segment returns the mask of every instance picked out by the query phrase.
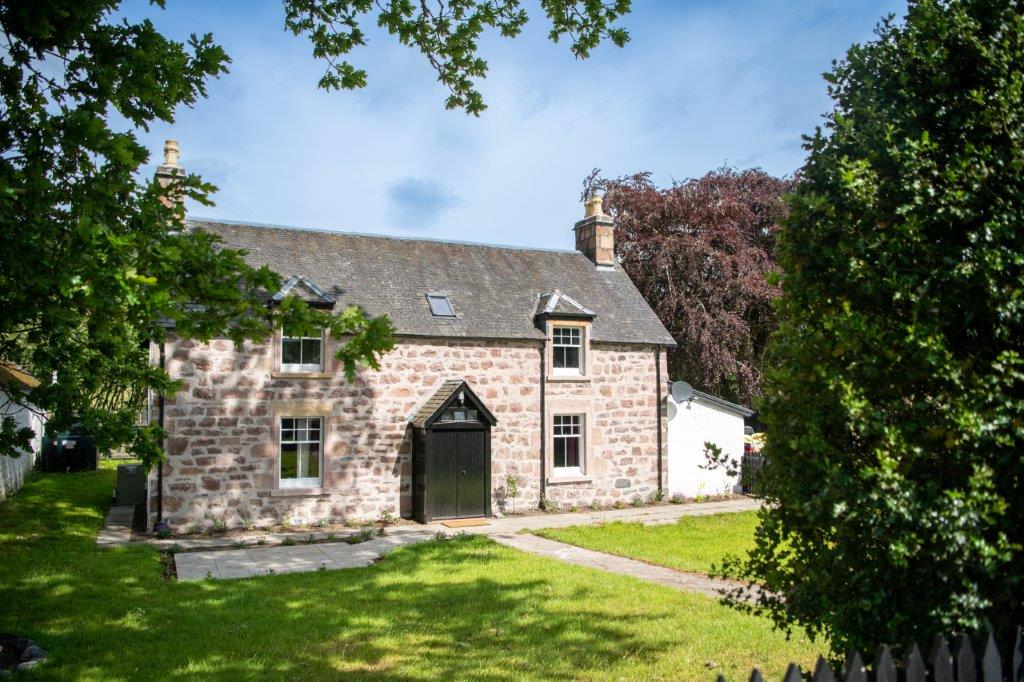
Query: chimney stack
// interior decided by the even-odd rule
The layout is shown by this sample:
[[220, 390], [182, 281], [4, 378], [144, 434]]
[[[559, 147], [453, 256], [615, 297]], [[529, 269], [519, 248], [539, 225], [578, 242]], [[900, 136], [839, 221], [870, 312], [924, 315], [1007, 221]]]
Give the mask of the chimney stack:
[[[155, 175], [158, 183], [162, 188], [167, 188], [171, 185], [174, 178], [184, 176], [184, 171], [179, 165], [180, 150], [178, 142], [174, 140], [166, 140], [164, 146], [164, 159], [162, 164], [158, 167]], [[183, 202], [180, 193], [172, 188], [161, 198], [167, 206]]]
[[614, 227], [614, 221], [602, 211], [602, 197], [596, 194], [585, 202], [585, 217], [574, 225], [576, 240], [576, 249], [588, 257], [598, 266], [614, 266], [615, 262]]

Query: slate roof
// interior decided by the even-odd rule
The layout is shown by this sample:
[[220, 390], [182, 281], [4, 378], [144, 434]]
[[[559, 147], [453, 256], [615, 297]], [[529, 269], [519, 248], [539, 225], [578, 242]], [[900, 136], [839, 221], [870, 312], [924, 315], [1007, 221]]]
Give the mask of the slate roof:
[[422, 428], [444, 405], [453, 394], [460, 389], [466, 391], [470, 397], [470, 401], [475, 403], [480, 410], [485, 413], [485, 419], [493, 425], [497, 421], [472, 390], [464, 379], [450, 379], [444, 381], [431, 397], [421, 405], [411, 417], [409, 421], [413, 426]]
[[556, 289], [554, 292], [539, 295], [536, 317], [573, 318], [593, 319], [597, 314], [582, 306], [575, 300]]
[[[620, 266], [598, 267], [580, 252], [506, 247], [267, 226], [192, 218], [188, 226], [218, 235], [228, 247], [248, 250], [247, 260], [254, 266], [267, 265], [285, 279], [303, 278], [343, 305], [358, 304], [371, 316], [387, 314], [399, 335], [507, 339], [541, 339], [545, 337], [534, 318], [538, 310], [538, 296], [558, 290], [595, 315], [590, 336], [594, 341], [676, 345], [672, 338]], [[427, 292], [448, 295], [456, 314], [455, 318], [434, 317], [425, 296]]]
[[694, 390], [694, 396], [701, 400], [705, 401], [734, 412], [745, 418], [753, 415], [754, 411], [748, 407], [731, 402], [717, 396], [695, 389]]

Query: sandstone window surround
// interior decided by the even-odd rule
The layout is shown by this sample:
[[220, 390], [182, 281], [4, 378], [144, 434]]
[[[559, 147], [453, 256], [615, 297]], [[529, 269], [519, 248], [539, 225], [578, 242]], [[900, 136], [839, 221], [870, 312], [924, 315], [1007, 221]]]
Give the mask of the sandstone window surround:
[[331, 377], [332, 356], [330, 352], [331, 340], [329, 332], [322, 330], [319, 336], [290, 335], [279, 329], [274, 338], [271, 377], [278, 378], [326, 379]]
[[546, 481], [547, 485], [572, 484], [585, 484], [593, 482], [592, 459], [593, 453], [591, 428], [594, 422], [591, 406], [587, 404], [581, 404], [578, 399], [566, 397], [552, 398], [547, 408], [546, 421], [547, 444], [546, 451], [547, 472]]
[[[271, 492], [272, 497], [317, 496], [327, 495], [330, 484], [326, 471], [327, 467], [326, 457], [331, 451], [333, 439], [330, 423], [332, 405], [326, 402], [301, 400], [272, 401], [271, 406], [274, 419], [268, 438], [272, 443], [276, 484]], [[290, 457], [293, 450], [298, 457], [305, 449], [307, 457], [313, 443], [317, 443], [317, 470], [314, 478], [308, 459], [305, 470], [294, 467], [295, 476], [290, 478], [293, 468]], [[307, 447], [290, 447], [306, 443]], [[299, 473], [308, 474], [300, 477]]]
[[548, 381], [590, 381], [590, 322], [575, 320], [549, 321], [547, 326], [548, 348], [546, 355]]

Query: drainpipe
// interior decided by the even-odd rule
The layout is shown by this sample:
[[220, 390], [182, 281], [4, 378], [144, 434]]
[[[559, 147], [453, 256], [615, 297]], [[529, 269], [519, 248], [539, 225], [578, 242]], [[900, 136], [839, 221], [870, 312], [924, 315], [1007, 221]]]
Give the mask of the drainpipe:
[[655, 404], [656, 408], [657, 434], [657, 461], [658, 489], [659, 497], [663, 497], [664, 493], [663, 486], [663, 458], [662, 427], [662, 399], [661, 376], [661, 347], [656, 345], [655, 350], [656, 384], [656, 400]]
[[546, 496], [546, 423], [545, 400], [546, 378], [546, 339], [541, 343], [540, 354], [540, 426], [541, 446], [540, 451], [541, 455], [540, 462], [540, 498], [542, 502]]
[[[163, 521], [163, 463], [158, 464], [157, 486], [157, 524]], [[158, 422], [161, 432], [164, 428], [165, 418], [165, 400], [164, 393], [160, 392], [158, 400]], [[162, 371], [165, 370], [165, 342], [161, 341], [159, 348], [159, 366]], [[161, 444], [162, 449], [166, 446], [163, 440]]]

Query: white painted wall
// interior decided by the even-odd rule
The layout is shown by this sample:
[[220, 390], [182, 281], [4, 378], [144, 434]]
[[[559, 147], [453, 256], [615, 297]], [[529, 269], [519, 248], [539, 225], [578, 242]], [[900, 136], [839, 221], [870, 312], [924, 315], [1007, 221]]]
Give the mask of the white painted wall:
[[744, 445], [744, 420], [741, 414], [695, 395], [691, 400], [677, 404], [670, 394], [668, 399], [668, 495], [679, 494], [689, 497], [739, 492], [739, 476], [728, 477], [723, 469], [708, 470], [699, 467], [707, 462], [704, 453], [704, 442], [714, 442], [731, 459], [742, 460]]
[[44, 421], [40, 416], [31, 410], [9, 403], [4, 388], [0, 386], [0, 416], [13, 415], [19, 428], [26, 426], [33, 429], [35, 435], [31, 441], [31, 451], [23, 452], [19, 458], [12, 458], [5, 455], [0, 455], [0, 501], [21, 486], [27, 473], [34, 466], [41, 450]]

